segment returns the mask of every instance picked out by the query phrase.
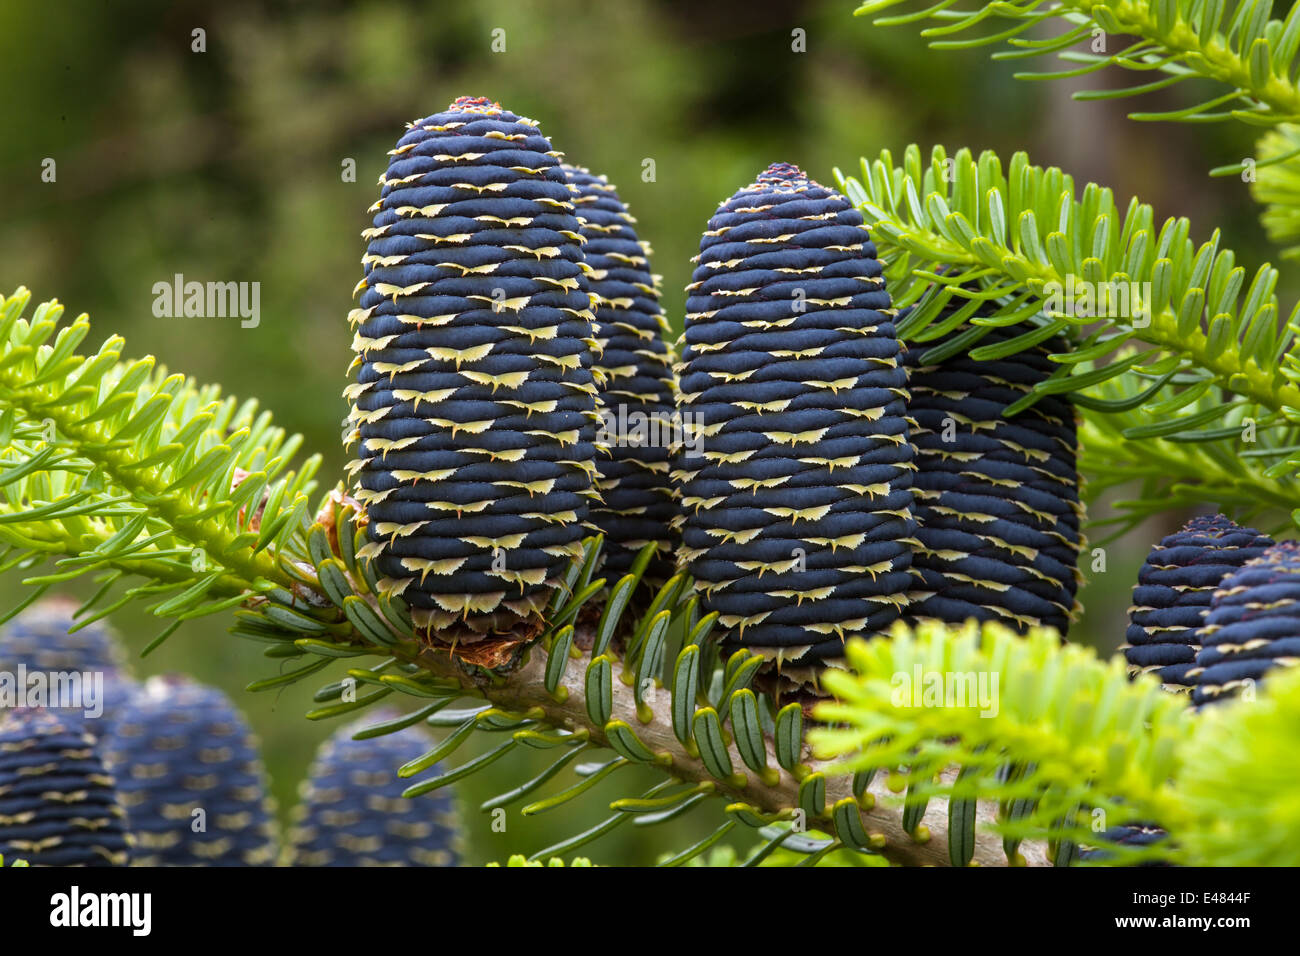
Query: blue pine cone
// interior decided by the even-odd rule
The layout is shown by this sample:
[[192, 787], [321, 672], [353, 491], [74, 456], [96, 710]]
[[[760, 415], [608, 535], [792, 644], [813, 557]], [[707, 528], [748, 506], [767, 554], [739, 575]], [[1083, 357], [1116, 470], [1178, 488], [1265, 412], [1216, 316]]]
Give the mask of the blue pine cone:
[[133, 864], [145, 866], [213, 866], [274, 865], [277, 851], [273, 807], [266, 791], [266, 776], [256, 739], [224, 693], [180, 677], [151, 677], [132, 697], [104, 742], [107, 761], [116, 776], [134, 842]]
[[[1114, 847], [1144, 848], [1158, 845], [1168, 840], [1168, 832], [1159, 827], [1144, 823], [1138, 823], [1111, 827], [1103, 832], [1098, 846], [1079, 848], [1078, 859], [1081, 863], [1106, 864], [1115, 859]], [[1145, 867], [1168, 865], [1158, 861], [1148, 861], [1137, 865]]]
[[111, 773], [107, 771], [91, 734], [53, 711], [22, 707], [0, 711], [0, 856], [25, 859], [30, 865], [71, 866], [98, 866], [127, 865], [131, 854], [125, 816]]
[[97, 621], [74, 632], [69, 630], [76, 622], [73, 615], [79, 604], [65, 598], [49, 598], [36, 603], [16, 616], [0, 630], [0, 668], [7, 668], [20, 661], [30, 667], [46, 671], [79, 670], [122, 671], [125, 667], [125, 655], [116, 634], [102, 621]]
[[1221, 514], [1191, 519], [1184, 528], [1162, 539], [1152, 550], [1139, 572], [1138, 583], [1134, 590], [1123, 651], [1132, 671], [1154, 673], [1169, 690], [1187, 691], [1198, 682], [1188, 674], [1194, 667], [1200, 640], [1198, 630], [1204, 623], [1215, 591], [1226, 576], [1262, 554], [1275, 542], [1254, 529], [1242, 528]]
[[904, 416], [905, 376], [881, 264], [859, 214], [847, 199], [788, 164], [775, 164], [719, 207], [703, 237], [688, 297], [680, 376], [680, 404], [688, 435], [674, 476], [681, 496], [681, 558], [699, 585], [705, 610], [719, 612], [726, 645], [754, 648], [779, 661], [796, 662], [839, 656], [845, 637], [881, 631], [898, 618], [908, 587], [914, 524], [911, 511], [912, 449]]
[[[975, 361], [963, 351], [938, 363], [924, 364], [925, 353], [948, 340], [942, 338], [910, 345], [905, 359], [909, 372], [908, 414], [914, 422], [912, 439], [917, 451], [914, 485], [919, 545], [913, 558], [914, 582], [908, 616], [957, 623], [967, 620], [996, 621], [1021, 631], [1037, 625], [1054, 627], [1064, 636], [1076, 611], [1082, 511], [1079, 495], [1076, 420], [1072, 402], [1051, 394], [1009, 418], [1003, 413], [1056, 368], [1048, 357], [1061, 343], [1049, 341], [999, 360]], [[977, 344], [993, 345], [1017, 335], [1017, 330], [993, 328]]]
[[429, 751], [435, 741], [419, 724], [372, 739], [353, 740], [352, 735], [379, 720], [397, 719], [398, 714], [379, 711], [336, 732], [318, 750], [307, 780], [300, 787], [301, 803], [295, 808], [287, 858], [295, 866], [455, 866], [458, 860], [459, 824], [450, 790], [444, 788], [414, 799], [401, 797], [408, 783], [397, 776], [397, 768]]
[[481, 635], [535, 622], [572, 558], [581, 553], [594, 482], [595, 386], [591, 369], [592, 315], [577, 219], [558, 155], [534, 123], [484, 99], [463, 97], [442, 112], [413, 123], [392, 152], [368, 239], [359, 306], [349, 317], [355, 328], [353, 382], [345, 391], [360, 455], [349, 467], [367, 512], [369, 543], [363, 551], [377, 566], [383, 590], [404, 597], [415, 623], [450, 641], [471, 642]]
[[1214, 593], [1204, 625], [1197, 631], [1200, 645], [1194, 666], [1185, 676], [1195, 682], [1192, 692], [1193, 703], [1200, 705], [1238, 694], [1247, 682], [1258, 680], [1275, 667], [1295, 665], [1300, 659], [1300, 541], [1282, 541], [1268, 548], [1264, 553], [1226, 576]]
[[651, 541], [659, 547], [645, 573], [645, 580], [660, 585], [674, 572], [675, 536], [669, 523], [678, 511], [670, 480], [670, 433], [675, 405], [672, 360], [665, 338], [669, 328], [659, 301], [659, 277], [650, 272], [650, 245], [638, 239], [633, 218], [607, 178], [564, 163], [563, 168], [571, 188], [583, 239], [590, 291], [595, 299], [595, 337], [598, 347], [593, 360], [601, 425], [597, 435], [597, 485], [602, 501], [591, 504], [591, 522], [604, 536], [603, 574], [611, 585], [629, 571], [638, 552]]
[[[0, 708], [25, 703], [54, 710], [61, 718], [98, 737], [103, 735], [116, 715], [129, 699], [135, 683], [126, 671], [125, 654], [117, 635], [104, 621], [96, 621], [74, 632], [77, 603], [65, 598], [49, 598], [32, 605], [0, 629]], [[11, 681], [14, 696], [21, 694], [26, 700], [9, 701], [5, 680]]]

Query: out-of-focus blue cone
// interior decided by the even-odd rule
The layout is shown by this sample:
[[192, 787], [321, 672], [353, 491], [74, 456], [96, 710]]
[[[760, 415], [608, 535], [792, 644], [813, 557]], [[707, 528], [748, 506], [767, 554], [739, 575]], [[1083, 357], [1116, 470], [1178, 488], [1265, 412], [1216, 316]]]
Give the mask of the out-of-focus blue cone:
[[[15, 690], [21, 690], [24, 699], [11, 702], [48, 708], [67, 721], [78, 725], [97, 737], [102, 737], [130, 696], [135, 684], [126, 669], [124, 652], [116, 633], [101, 620], [74, 631], [77, 602], [62, 598], [49, 598], [36, 603], [0, 628], [0, 671], [12, 675]], [[0, 699], [0, 706], [10, 703]]]
[[124, 809], [119, 801], [112, 774], [107, 771], [93, 737], [79, 722], [71, 721], [53, 711], [23, 707], [0, 711], [0, 856], [26, 860], [30, 865], [73, 866], [127, 865], [131, 854]]
[[132, 863], [143, 866], [214, 866], [273, 865], [278, 855], [273, 810], [266, 788], [266, 776], [257, 742], [244, 719], [222, 692], [178, 676], [152, 677], [134, 694], [105, 741], [107, 760], [117, 778], [136, 849]]
[[339, 730], [322, 744], [301, 790], [301, 802], [295, 810], [286, 855], [289, 864], [301, 866], [454, 866], [457, 861], [458, 822], [452, 796], [446, 788], [411, 799], [400, 796], [409, 783], [397, 777], [397, 768], [429, 751], [435, 740], [420, 724], [370, 739], [352, 740], [353, 734], [378, 722], [397, 718], [397, 714], [380, 711]]

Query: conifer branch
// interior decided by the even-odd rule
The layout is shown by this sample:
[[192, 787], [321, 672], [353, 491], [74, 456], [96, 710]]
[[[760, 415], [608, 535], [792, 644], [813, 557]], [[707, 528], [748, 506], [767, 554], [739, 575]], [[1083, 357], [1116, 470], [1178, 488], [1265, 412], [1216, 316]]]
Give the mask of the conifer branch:
[[[913, 307], [898, 327], [904, 339], [923, 344], [965, 327], [944, 350], [968, 350], [975, 359], [996, 359], [1062, 331], [1071, 339], [1069, 349], [1052, 357], [1061, 367], [1020, 406], [1026, 407], [1042, 395], [1069, 392], [1090, 418], [1142, 408], [1147, 418], [1116, 431], [1114, 422], [1097, 425], [1112, 438], [1138, 443], [1127, 457], [1140, 460], [1150, 439], [1162, 439], [1159, 451], [1175, 468], [1163, 477], [1212, 487], [1202, 461], [1207, 454], [1222, 465], [1220, 486], [1285, 508], [1300, 461], [1295, 425], [1300, 419], [1300, 368], [1294, 348], [1298, 311], [1279, 324], [1278, 271], [1264, 264], [1250, 280], [1216, 233], [1199, 246], [1192, 242], [1187, 219], [1168, 219], [1158, 229], [1152, 208], [1133, 199], [1122, 214], [1109, 190], [1091, 183], [1081, 190], [1059, 169], [1032, 166], [1023, 152], [1013, 156], [1005, 172], [997, 155], [934, 150], [927, 165], [917, 147], [909, 146], [899, 166], [887, 150], [874, 161], [863, 160], [860, 179], [836, 173], [842, 187], [862, 210], [884, 261], [896, 304]], [[994, 348], [979, 343], [992, 326], [1017, 326], [1025, 331]], [[1262, 458], [1261, 468], [1231, 465], [1232, 456]], [[977, 306], [992, 299], [998, 309], [972, 319]], [[1093, 454], [1089, 461], [1107, 475], [1107, 461]], [[1248, 418], [1255, 428], [1243, 444]]]
[[[90, 328], [84, 315], [56, 333], [61, 308], [49, 303], [23, 319], [30, 296], [22, 289], [0, 309], [0, 425], [6, 440], [0, 459], [0, 536], [8, 545], [3, 567], [29, 570], [56, 558], [56, 572], [26, 577], [33, 599], [53, 584], [93, 573], [101, 587], [76, 615], [87, 623], [133, 600], [151, 600], [154, 614], [173, 619], [160, 640], [191, 616], [231, 610], [234, 634], [261, 643], [278, 672], [248, 686], [251, 692], [280, 688], [344, 662], [347, 676], [318, 691], [314, 720], [351, 714], [395, 692], [418, 697], [428, 721], [458, 728], [439, 748], [449, 753], [472, 732], [510, 733], [509, 747], [558, 748], [568, 759], [580, 752], [612, 753], [618, 767], [640, 762], [663, 768], [666, 780], [649, 794], [616, 801], [606, 822], [536, 855], [564, 855], [625, 820], [653, 824], [709, 800], [728, 809], [723, 829], [747, 825], [765, 833], [798, 817], [831, 840], [778, 836], [783, 845], [805, 845], [806, 853], [844, 846], [902, 863], [943, 863], [948, 850], [924, 831], [944, 833], [942, 804], [913, 820], [891, 805], [883, 782], [824, 777], [802, 743], [803, 713], [797, 702], [774, 712], [767, 696], [751, 689], [759, 658], [742, 651], [723, 661], [709, 635], [715, 614], [701, 620], [689, 580], [674, 576], [639, 616], [626, 609], [655, 548], [647, 545], [630, 572], [609, 588], [597, 577], [598, 539], [573, 566], [540, 634], [501, 635], [490, 647], [455, 648], [414, 627], [404, 602], [381, 592], [371, 562], [361, 557], [365, 518], [340, 488], [328, 493], [314, 510], [306, 503], [316, 459], [288, 471], [299, 442], [272, 427], [268, 416], [154, 367], [152, 360], [123, 361], [121, 338], [113, 337], [93, 356], [75, 352]], [[998, 839], [984, 835], [973, 846], [974, 859], [988, 865], [1008, 860]], [[485, 766], [481, 757], [407, 790], [413, 796]], [[523, 786], [492, 801], [495, 807], [521, 801], [538, 787]], [[1030, 847], [1016, 860], [1044, 863], [1041, 851]], [[469, 711], [444, 709], [468, 697]], [[697, 855], [690, 848], [675, 855], [678, 863]], [[363, 687], [351, 700], [344, 686]]]
[[[726, 747], [736, 775], [723, 781], [714, 777], [697, 754], [692, 754], [675, 736], [665, 705], [640, 714], [631, 693], [614, 693], [611, 723], [632, 727], [657, 764], [681, 784], [724, 801], [731, 816], [745, 823], [769, 825], [790, 819], [792, 810], [799, 807], [800, 779], [828, 772], [829, 763], [814, 759], [805, 746], [797, 776], [779, 767], [773, 742], [765, 738], [767, 762], [775, 777], [766, 781], [748, 769], [733, 739]], [[879, 774], [863, 794], [854, 795], [852, 775], [826, 778], [824, 803], [827, 808], [857, 801], [861, 806], [861, 825], [869, 836], [871, 849], [897, 865], [949, 865], [947, 822], [948, 800], [937, 799], [928, 804], [918, 830], [905, 830], [898, 795], [890, 791], [888, 776]], [[551, 727], [586, 733], [590, 748], [611, 748], [607, 730], [590, 722], [584, 675], [576, 667], [565, 672], [560, 699], [546, 692], [544, 678], [550, 656], [540, 646], [528, 655], [526, 662], [504, 684], [481, 676], [472, 685], [488, 702], [507, 711], [522, 713]], [[990, 801], [981, 801], [978, 813], [982, 827], [977, 837], [972, 860], [981, 865], [1007, 865], [1002, 837], [991, 829], [997, 809]], [[450, 679], [463, 679], [463, 675], [445, 652], [426, 648], [417, 660], [428, 672]], [[1035, 865], [1047, 864], [1042, 846], [1022, 846], [1020, 862]], [[834, 833], [835, 821], [830, 815], [804, 818], [810, 828]], [[622, 662], [615, 667], [615, 687], [622, 680]]]
[[[953, 9], [957, 0], [947, 0], [907, 14], [876, 16], [902, 4], [906, 0], [867, 0], [855, 14], [874, 17], [873, 25], [884, 26], [930, 20], [935, 24], [920, 31], [934, 49], [957, 49], [997, 44], [1006, 39], [1007, 48], [994, 54], [994, 59], [1015, 61], [1055, 53], [1079, 67], [1056, 72], [1017, 73], [1017, 79], [1043, 79], [1087, 75], [1112, 66], [1144, 74], [1159, 74], [1157, 81], [1145, 79], [1128, 88], [1076, 93], [1076, 98], [1090, 99], [1134, 96], [1196, 78], [1213, 79], [1228, 91], [1190, 107], [1160, 113], [1134, 112], [1130, 119], [1205, 122], [1230, 118], [1265, 126], [1300, 119], [1300, 88], [1296, 80], [1295, 59], [1300, 40], [1300, 15], [1294, 5], [1284, 20], [1270, 19], [1272, 4], [1263, 0], [1108, 0], [1104, 2], [1021, 0], [983, 4], [976, 9]], [[1098, 29], [1111, 37], [1127, 36], [1135, 39], [1117, 52], [1079, 52], [1069, 48], [1092, 39]], [[1052, 18], [1065, 22], [1067, 30], [1049, 39], [1025, 39], [1023, 33]], [[1006, 27], [985, 35], [956, 37], [988, 22]]]

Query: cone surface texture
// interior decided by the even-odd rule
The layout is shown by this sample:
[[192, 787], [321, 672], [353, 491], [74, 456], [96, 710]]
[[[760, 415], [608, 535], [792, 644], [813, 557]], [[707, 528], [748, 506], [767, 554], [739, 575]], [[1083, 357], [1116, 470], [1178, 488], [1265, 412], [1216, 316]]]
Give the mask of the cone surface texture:
[[718, 611], [725, 642], [796, 662], [839, 656], [846, 637], [880, 631], [898, 618], [910, 582], [912, 450], [904, 418], [905, 376], [880, 263], [859, 214], [843, 196], [810, 180], [794, 166], [777, 163], [721, 205], [707, 226], [688, 296], [680, 375], [681, 411], [690, 424], [676, 475], [681, 496], [681, 559], [697, 582], [706, 611]]
[[458, 820], [448, 787], [409, 800], [401, 795], [411, 782], [398, 777], [396, 769], [431, 750], [436, 741], [419, 725], [366, 740], [353, 740], [351, 735], [380, 719], [393, 719], [398, 715], [377, 713], [341, 729], [321, 745], [304, 784], [290, 837], [290, 861], [296, 866], [454, 866], [457, 862]]
[[1240, 527], [1222, 515], [1195, 517], [1183, 529], [1162, 539], [1150, 553], [1140, 571], [1130, 610], [1124, 654], [1133, 671], [1154, 673], [1169, 689], [1188, 690], [1197, 682], [1187, 673], [1194, 668], [1199, 642], [1199, 628], [1204, 624], [1214, 593], [1226, 576], [1262, 554], [1275, 543], [1271, 538], [1252, 529]]
[[[1081, 848], [1078, 852], [1078, 861], [1086, 863], [1105, 864], [1115, 859], [1115, 853], [1110, 848], [1114, 846], [1141, 848], [1155, 846], [1167, 840], [1169, 834], [1160, 827], [1143, 823], [1138, 823], [1109, 828], [1102, 833], [1102, 846]], [[1136, 865], [1147, 867], [1168, 865], [1161, 862], [1145, 862]]]
[[668, 326], [659, 303], [658, 277], [650, 272], [648, 244], [638, 240], [633, 218], [607, 179], [567, 164], [563, 167], [572, 191], [583, 238], [590, 290], [595, 297], [595, 338], [599, 347], [593, 359], [597, 383], [597, 408], [602, 421], [597, 433], [597, 484], [602, 500], [591, 507], [591, 522], [604, 536], [602, 574], [611, 585], [629, 571], [639, 550], [654, 541], [659, 548], [646, 571], [646, 581], [660, 585], [672, 575], [675, 537], [669, 525], [677, 510], [670, 480], [670, 436], [675, 403], [672, 360], [665, 338]]
[[257, 743], [243, 718], [222, 692], [178, 677], [153, 677], [136, 692], [105, 740], [106, 758], [116, 776], [135, 845], [133, 862], [145, 866], [229, 866], [274, 864], [277, 851], [272, 808], [266, 790], [266, 776]]
[[[76, 603], [58, 597], [37, 602], [0, 629], [0, 672], [13, 674], [17, 683], [33, 687], [38, 679], [47, 690], [46, 698], [26, 701], [33, 706], [42, 706], [57, 712], [61, 718], [97, 736], [102, 736], [131, 695], [135, 683], [125, 669], [125, 654], [114, 631], [100, 620], [74, 632]], [[25, 683], [18, 680], [20, 674], [26, 674]]]
[[460, 641], [536, 618], [585, 534], [594, 475], [595, 387], [590, 362], [592, 319], [577, 217], [557, 154], [535, 124], [483, 99], [461, 98], [446, 111], [415, 122], [394, 148], [367, 240], [359, 307], [349, 317], [355, 327], [351, 423], [360, 456], [349, 466], [368, 514], [368, 547], [385, 591], [403, 596], [417, 625], [439, 631], [455, 627]]
[[125, 655], [113, 631], [100, 620], [74, 632], [69, 631], [76, 622], [73, 615], [77, 605], [70, 601], [54, 598], [38, 602], [18, 615], [0, 630], [0, 668], [22, 662], [29, 668], [47, 671], [72, 670], [121, 671], [125, 665]]
[[[906, 357], [909, 374], [909, 415], [915, 423], [912, 434], [917, 453], [914, 483], [919, 545], [912, 561], [915, 577], [908, 616], [957, 623], [967, 620], [998, 621], [1019, 631], [1037, 625], [1052, 626], [1065, 635], [1075, 607], [1081, 522], [1075, 412], [1069, 400], [1049, 395], [1010, 418], [1003, 413], [1055, 369], [1047, 354], [1060, 350], [1050, 341], [997, 361], [974, 361], [964, 351], [939, 362], [925, 363], [925, 354], [948, 340], [942, 337], [910, 345]], [[1016, 334], [1013, 330], [994, 329], [979, 341], [980, 347], [1002, 342]]]
[[15, 708], [0, 711], [0, 854], [7, 859], [22, 859], [34, 866], [97, 866], [126, 865], [130, 856], [125, 816], [111, 774], [107, 771], [92, 736], [79, 725], [42, 708]]
[[1198, 705], [1238, 694], [1246, 682], [1258, 680], [1275, 667], [1293, 665], [1300, 660], [1300, 542], [1286, 541], [1273, 545], [1261, 555], [1225, 577], [1213, 595], [1209, 613], [1198, 633], [1200, 645], [1196, 662], [1188, 677], [1196, 681], [1191, 696]]

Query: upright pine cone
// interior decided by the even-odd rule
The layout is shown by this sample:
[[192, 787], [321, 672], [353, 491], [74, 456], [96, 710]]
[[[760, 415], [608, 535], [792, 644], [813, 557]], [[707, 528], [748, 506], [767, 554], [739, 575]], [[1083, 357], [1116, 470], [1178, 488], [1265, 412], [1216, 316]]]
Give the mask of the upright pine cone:
[[1227, 575], [1262, 554], [1275, 543], [1271, 538], [1255, 530], [1241, 527], [1222, 515], [1194, 517], [1181, 530], [1163, 538], [1150, 553], [1140, 571], [1130, 610], [1124, 654], [1133, 672], [1153, 672], [1169, 690], [1187, 691], [1198, 682], [1187, 673], [1194, 667], [1199, 644], [1198, 629], [1204, 624], [1215, 591]]
[[603, 502], [591, 505], [591, 522], [605, 535], [603, 573], [610, 585], [628, 571], [639, 551], [650, 542], [658, 543], [659, 550], [646, 571], [646, 580], [660, 585], [672, 574], [675, 537], [669, 525], [677, 510], [670, 480], [669, 439], [675, 405], [672, 359], [664, 337], [669, 329], [659, 302], [658, 277], [649, 271], [650, 245], [638, 239], [630, 213], [606, 178], [566, 164], [562, 167], [572, 189], [584, 243], [590, 289], [595, 301], [595, 337], [599, 347], [593, 361], [598, 390], [597, 409], [602, 421], [597, 437], [598, 488]]
[[55, 713], [39, 708], [13, 708], [0, 712], [0, 856], [25, 860], [32, 865], [75, 866], [127, 865], [130, 856], [125, 815], [113, 782], [89, 733]]
[[1191, 699], [1199, 705], [1236, 694], [1247, 680], [1257, 680], [1275, 667], [1295, 665], [1300, 659], [1300, 541], [1282, 541], [1266, 549], [1263, 554], [1227, 575], [1213, 594], [1209, 612], [1197, 635], [1201, 646], [1194, 666], [1185, 676], [1195, 681]]
[[[21, 613], [0, 630], [0, 671], [17, 675], [24, 669], [29, 685], [35, 673], [41, 673], [45, 687], [53, 693], [38, 703], [58, 712], [60, 717], [100, 737], [129, 698], [134, 684], [125, 667], [125, 655], [116, 633], [105, 623], [97, 621], [75, 631], [77, 602], [61, 598], [50, 598], [39, 602]], [[79, 690], [78, 699], [61, 705], [55, 697], [60, 690]], [[70, 675], [78, 675], [75, 687]], [[52, 675], [69, 675], [66, 679]]]
[[222, 692], [179, 677], [151, 677], [122, 712], [105, 741], [106, 758], [117, 779], [135, 845], [134, 861], [141, 866], [204, 866], [273, 865], [276, 855], [273, 808], [266, 792], [266, 775], [255, 739], [244, 720]]
[[782, 661], [810, 661], [839, 655], [845, 637], [880, 631], [897, 618], [908, 588], [912, 541], [911, 474], [913, 452], [904, 419], [905, 377], [881, 267], [860, 215], [842, 195], [811, 180], [795, 166], [776, 163], [719, 207], [704, 235], [687, 303], [680, 386], [682, 415], [694, 426], [680, 459], [682, 557], [701, 588], [705, 609], [718, 611], [728, 645], [755, 648]]
[[375, 560], [384, 590], [404, 596], [416, 624], [463, 643], [537, 618], [572, 558], [580, 554], [594, 478], [595, 386], [591, 370], [592, 320], [577, 217], [557, 154], [533, 122], [484, 99], [465, 97], [443, 112], [415, 122], [394, 148], [367, 240], [360, 308], [353, 311], [355, 381], [343, 394], [352, 401], [360, 457], [350, 465], [369, 517], [366, 556]]
[[380, 719], [394, 719], [399, 715], [380, 712], [340, 729], [320, 746], [306, 781], [300, 786], [301, 802], [295, 809], [288, 860], [296, 866], [454, 866], [458, 859], [459, 823], [450, 792], [445, 788], [415, 800], [401, 797], [408, 783], [397, 776], [398, 767], [423, 755], [435, 745], [432, 737], [419, 725], [368, 740], [352, 740], [353, 734]]
[[[1075, 610], [1081, 520], [1075, 411], [1068, 399], [1049, 395], [1010, 418], [1004, 411], [1050, 375], [1055, 366], [1048, 357], [1060, 344], [1048, 341], [1001, 360], [975, 361], [963, 352], [935, 364], [923, 364], [923, 356], [947, 338], [911, 345], [905, 359], [909, 372], [908, 412], [915, 424], [911, 433], [917, 450], [914, 484], [919, 545], [913, 558], [915, 581], [908, 616], [957, 623], [970, 619], [999, 622], [1021, 631], [1035, 625], [1052, 626], [1065, 635]], [[978, 344], [993, 345], [1015, 336], [1018, 330], [994, 328]]]

